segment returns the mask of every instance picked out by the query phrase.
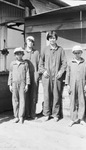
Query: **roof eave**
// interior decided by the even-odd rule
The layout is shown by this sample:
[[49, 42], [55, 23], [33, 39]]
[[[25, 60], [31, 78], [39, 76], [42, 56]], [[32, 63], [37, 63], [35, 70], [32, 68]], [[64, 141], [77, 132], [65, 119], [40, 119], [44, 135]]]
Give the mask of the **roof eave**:
[[17, 8], [25, 10], [24, 9], [24, 8], [15, 4], [12, 4], [12, 3], [1, 0], [0, 1], [0, 3], [3, 3]]
[[49, 14], [50, 15], [56, 13], [65, 13], [72, 12], [76, 11], [74, 12], [82, 10], [86, 10], [86, 5], [80, 5], [78, 6], [70, 6], [64, 7], [57, 9], [52, 10], [45, 12], [44, 12], [40, 14], [36, 14], [32, 16], [26, 17], [25, 18], [25, 19], [29, 19], [37, 17], [41, 17], [45, 15], [45, 16]]

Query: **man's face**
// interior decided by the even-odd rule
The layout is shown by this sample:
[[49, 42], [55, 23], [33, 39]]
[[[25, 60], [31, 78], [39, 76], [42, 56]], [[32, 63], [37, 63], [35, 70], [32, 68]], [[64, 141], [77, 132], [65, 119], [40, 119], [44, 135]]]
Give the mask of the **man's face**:
[[27, 42], [27, 46], [30, 48], [34, 47], [33, 46], [33, 41], [28, 39]]
[[49, 40], [50, 44], [52, 45], [56, 44], [56, 37], [50, 37]]

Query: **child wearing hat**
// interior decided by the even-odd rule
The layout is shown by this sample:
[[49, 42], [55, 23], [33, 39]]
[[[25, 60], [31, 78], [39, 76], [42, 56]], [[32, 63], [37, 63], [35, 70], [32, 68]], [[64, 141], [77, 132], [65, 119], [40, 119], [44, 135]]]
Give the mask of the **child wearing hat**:
[[82, 46], [77, 45], [73, 47], [72, 52], [74, 55], [74, 59], [70, 62], [69, 63], [67, 69], [66, 79], [66, 83], [68, 88], [68, 90], [70, 94], [70, 111], [71, 123], [70, 121], [69, 126], [71, 126], [76, 123], [80, 123], [81, 125], [85, 125], [84, 119], [85, 111], [85, 100], [86, 84], [86, 64], [85, 60], [81, 56], [83, 52], [82, 48], [80, 47]]
[[16, 123], [18, 122], [23, 123], [24, 119], [25, 107], [25, 93], [27, 92], [28, 88], [28, 84], [30, 84], [30, 80], [29, 71], [28, 64], [23, 60], [24, 50], [20, 47], [18, 48], [17, 48], [14, 50], [15, 60], [11, 62], [10, 67], [10, 69], [8, 81], [9, 88], [12, 93], [12, 101], [13, 109], [14, 117], [15, 117], [13, 122]]

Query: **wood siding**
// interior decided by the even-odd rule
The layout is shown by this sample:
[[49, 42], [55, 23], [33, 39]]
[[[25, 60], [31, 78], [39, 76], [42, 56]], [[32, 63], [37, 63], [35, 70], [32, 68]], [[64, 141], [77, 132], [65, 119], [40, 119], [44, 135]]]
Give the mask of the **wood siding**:
[[14, 19], [14, 20], [19, 18], [23, 18], [24, 17], [24, 13], [25, 13], [23, 8], [20, 9], [20, 8], [12, 6], [2, 3], [0, 3], [0, 23], [2, 23], [6, 21], [9, 21]]

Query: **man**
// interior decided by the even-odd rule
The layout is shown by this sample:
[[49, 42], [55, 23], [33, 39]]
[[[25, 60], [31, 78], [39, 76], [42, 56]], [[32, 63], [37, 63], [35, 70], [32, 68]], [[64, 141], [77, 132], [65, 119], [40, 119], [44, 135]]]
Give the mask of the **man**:
[[25, 52], [24, 59], [28, 62], [30, 74], [30, 82], [31, 84], [29, 85], [29, 89], [27, 93], [26, 104], [26, 117], [31, 117], [29, 118], [35, 119], [36, 104], [37, 102], [38, 97], [38, 93], [39, 77], [38, 69], [39, 59], [39, 51], [34, 49], [34, 44], [35, 40], [33, 36], [28, 36], [26, 39], [26, 44], [27, 44]]
[[53, 116], [55, 121], [58, 121], [60, 118], [61, 101], [62, 97], [62, 91], [63, 79], [63, 75], [66, 69], [66, 59], [64, 49], [63, 51], [62, 47], [58, 46], [56, 42], [58, 37], [57, 36], [56, 32], [52, 31], [49, 31], [47, 35], [47, 40], [49, 41], [49, 45], [45, 47], [41, 54], [41, 56], [39, 66], [39, 72], [43, 74], [43, 80], [44, 96], [44, 106], [43, 113], [45, 117], [44, 118], [45, 121], [49, 120], [51, 114]]

